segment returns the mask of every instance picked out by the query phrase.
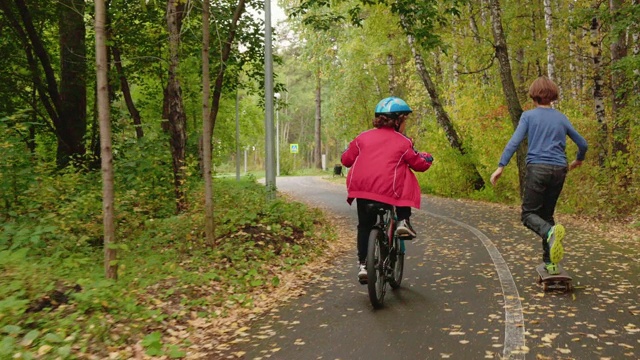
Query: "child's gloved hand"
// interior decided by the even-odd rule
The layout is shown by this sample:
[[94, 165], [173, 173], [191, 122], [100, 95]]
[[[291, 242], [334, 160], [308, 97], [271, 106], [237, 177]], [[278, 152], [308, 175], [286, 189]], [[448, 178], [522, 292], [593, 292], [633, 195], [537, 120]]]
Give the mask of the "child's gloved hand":
[[423, 152], [419, 154], [423, 157], [427, 162], [432, 163], [434, 160], [433, 156], [429, 153]]

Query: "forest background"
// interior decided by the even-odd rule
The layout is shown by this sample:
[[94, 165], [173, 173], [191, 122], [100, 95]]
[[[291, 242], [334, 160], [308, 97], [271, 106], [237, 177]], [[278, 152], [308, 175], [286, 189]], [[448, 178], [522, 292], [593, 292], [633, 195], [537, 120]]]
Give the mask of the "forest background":
[[[131, 352], [140, 340], [146, 353], [184, 357], [195, 340], [173, 341], [159, 325], [175, 319], [175, 308], [151, 305], [155, 301], [176, 302], [199, 318], [221, 318], [230, 308], [255, 306], [256, 294], [279, 285], [278, 271], [289, 271], [312, 258], [331, 238], [330, 230], [319, 226], [321, 213], [297, 211], [300, 205], [281, 199], [269, 201], [255, 179], [265, 167], [263, 2], [252, 0], [203, 2], [196, 0], [107, 1], [108, 86], [115, 186], [116, 241], [106, 249], [120, 254], [107, 265], [118, 269], [119, 280], [102, 281], [103, 230], [100, 133], [95, 61], [94, 2], [79, 0], [0, 0], [0, 126], [3, 135], [0, 141], [0, 266], [3, 273], [0, 294], [0, 354], [46, 357], [108, 352], [107, 347]], [[404, 98], [414, 109], [408, 130], [418, 149], [434, 154], [435, 167], [417, 176], [424, 194], [517, 204], [524, 171], [522, 147], [495, 189], [486, 183], [523, 110], [533, 107], [526, 94], [530, 81], [544, 74], [559, 84], [562, 93], [555, 107], [565, 113], [590, 144], [586, 164], [568, 176], [558, 210], [594, 220], [615, 221], [627, 227], [639, 227], [640, 181], [640, 91], [640, 7], [637, 0], [420, 1], [279, 1], [290, 17], [274, 33], [278, 175], [296, 174], [311, 168], [332, 168], [348, 141], [371, 126], [373, 108], [381, 98], [393, 95]], [[215, 289], [209, 298], [193, 289], [205, 283]], [[210, 142], [214, 170], [207, 172], [206, 149]], [[211, 172], [215, 176], [211, 195], [202, 176]], [[210, 79], [203, 71], [204, 48], [211, 71]], [[212, 197], [216, 212], [209, 214], [205, 201]], [[211, 215], [213, 240], [204, 226]], [[202, 44], [205, 23], [211, 40]], [[300, 246], [313, 238], [322, 239], [313, 246]], [[568, 157], [575, 156], [575, 146], [568, 142]], [[289, 144], [298, 144], [300, 152], [291, 154]], [[242, 173], [242, 181], [234, 181], [233, 172]], [[185, 283], [184, 292], [173, 286]]]

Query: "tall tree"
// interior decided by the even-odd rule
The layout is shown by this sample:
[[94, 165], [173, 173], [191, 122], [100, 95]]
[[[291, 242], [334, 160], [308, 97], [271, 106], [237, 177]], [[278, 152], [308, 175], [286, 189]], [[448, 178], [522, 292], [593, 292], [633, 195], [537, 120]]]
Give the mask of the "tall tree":
[[[632, 41], [631, 48], [632, 46], [632, 54], [634, 58], [638, 58], [640, 55], [640, 20], [636, 18], [632, 23], [630, 30]], [[640, 67], [636, 67], [633, 71], [633, 73], [636, 79], [634, 83], [633, 88], [636, 94], [640, 93], [639, 84], [640, 86], [640, 81], [637, 80], [640, 78]], [[637, 12], [640, 7], [640, 0], [632, 0], [632, 5]]]
[[165, 92], [165, 98], [164, 102], [166, 107], [171, 148], [174, 179], [174, 190], [176, 202], [176, 210], [179, 214], [187, 209], [187, 201], [183, 184], [185, 180], [186, 150], [187, 135], [186, 122], [186, 116], [183, 103], [180, 84], [178, 76], [179, 58], [179, 52], [181, 40], [180, 35], [186, 2], [182, 0], [168, 0], [166, 9], [167, 27], [169, 35], [169, 56], [168, 83]]
[[212, 122], [210, 118], [209, 97], [210, 99], [210, 70], [209, 63], [210, 35], [209, 31], [210, 11], [210, 7], [209, 0], [203, 0], [203, 11], [202, 32], [203, 36], [202, 45], [202, 78], [203, 90], [202, 99], [203, 121], [203, 173], [205, 188], [205, 233], [208, 244], [213, 245], [214, 241], [214, 221], [213, 217], [214, 213], [212, 174], [212, 159], [211, 155], [212, 145], [211, 138], [206, 136], [212, 133]]
[[[450, 146], [458, 151], [463, 156], [467, 154], [467, 150], [463, 147], [462, 142], [448, 114], [442, 105], [440, 98], [435, 85], [432, 80], [427, 70], [423, 59], [421, 55], [417, 50], [413, 36], [408, 34], [408, 41], [413, 53], [417, 71], [430, 97], [431, 104], [436, 114], [436, 119], [439, 125], [444, 131]], [[468, 162], [465, 166], [471, 176], [471, 182], [474, 189], [479, 190], [483, 188], [485, 184], [481, 175], [475, 167]]]
[[87, 103], [86, 86], [87, 68], [84, 13], [85, 15], [85, 0], [60, 0], [58, 4], [59, 34], [61, 71], [60, 80], [60, 110], [59, 115], [63, 128], [65, 141], [60, 144], [63, 148], [58, 151], [58, 164], [65, 167], [74, 155], [84, 155], [86, 150], [84, 143], [87, 126], [86, 119], [87, 113], [86, 109]]
[[29, 71], [39, 98], [48, 116], [57, 141], [56, 159], [59, 167], [66, 167], [75, 157], [79, 162], [85, 153], [84, 138], [86, 131], [86, 52], [84, 14], [85, 6], [83, 0], [62, 0], [57, 4], [58, 34], [58, 41], [61, 66], [59, 83], [50, 53], [36, 27], [31, 7], [49, 6], [49, 4], [28, 4], [23, 0], [0, 0], [0, 9], [5, 15], [10, 25], [23, 47], [29, 66]]
[[[441, 39], [433, 34], [437, 20], [444, 21], [438, 13], [434, 11], [432, 7], [426, 4], [426, 8], [422, 8], [410, 1], [400, 3], [396, 2], [392, 9], [399, 15], [401, 27], [406, 35], [411, 49], [418, 74], [430, 98], [431, 105], [436, 113], [436, 118], [438, 123], [444, 131], [450, 146], [466, 158], [467, 152], [463, 145], [462, 139], [458, 134], [449, 115], [443, 106], [435, 84], [431, 78], [419, 49], [426, 46], [428, 50], [438, 49]], [[474, 165], [465, 158], [463, 166], [469, 175], [470, 183], [474, 190], [479, 190], [483, 188], [485, 183], [480, 173]], [[427, 18], [418, 18], [415, 14], [427, 14]]]
[[[581, 88], [580, 81], [581, 76], [576, 73], [578, 68], [576, 59], [577, 57], [577, 47], [575, 29], [569, 27], [569, 48], [568, 46], [569, 54], [569, 72], [574, 75], [570, 77], [570, 85], [571, 97], [575, 99], [578, 95]], [[575, 7], [574, 2], [569, 2], [568, 6], [569, 16], [569, 21], [573, 20], [573, 15]]]
[[598, 16], [594, 15], [591, 20], [590, 29], [590, 38], [593, 80], [593, 93], [594, 107], [596, 120], [599, 126], [598, 135], [598, 149], [597, 153], [599, 166], [604, 166], [608, 151], [607, 146], [608, 142], [608, 129], [605, 116], [604, 81], [602, 73], [602, 53], [600, 27], [601, 27], [600, 21]]
[[100, 135], [103, 190], [103, 223], [104, 245], [104, 266], [106, 277], [110, 279], [117, 279], [117, 267], [114, 262], [116, 259], [115, 240], [114, 217], [114, 189], [113, 166], [111, 143], [110, 104], [108, 84], [108, 65], [106, 40], [107, 36], [106, 23], [106, 12], [105, 0], [95, 0], [95, 34], [97, 89], [98, 113], [100, 128]]
[[547, 49], [547, 76], [553, 81], [557, 82], [555, 71], [555, 54], [553, 38], [553, 14], [551, 0], [544, 0], [544, 12], [545, 26], [547, 33], [545, 40]]
[[[626, 88], [626, 78], [624, 69], [618, 65], [627, 55], [628, 50], [627, 41], [627, 29], [626, 22], [622, 22], [623, 14], [622, 10], [623, 0], [609, 0], [609, 10], [613, 21], [612, 28], [612, 40], [610, 45], [611, 59], [611, 69], [612, 105], [613, 120], [612, 127], [612, 150], [614, 154], [627, 154], [629, 151], [627, 142], [630, 134], [629, 117], [622, 113], [627, 105], [629, 94]], [[620, 24], [626, 24], [621, 26]]]
[[[502, 24], [502, 14], [499, 0], [489, 0], [491, 15], [492, 30], [494, 41], [494, 46], [499, 65], [499, 70], [503, 93], [506, 99], [508, 109], [514, 130], [519, 123], [520, 117], [523, 111], [517, 96], [517, 91], [513, 80], [509, 58], [507, 43]], [[523, 193], [526, 170], [526, 165], [525, 161], [526, 153], [526, 144], [522, 143], [516, 153], [517, 166], [518, 166], [520, 196], [522, 197]]]
[[239, 0], [235, 8], [231, 21], [229, 25], [227, 38], [221, 43], [221, 48], [219, 49], [220, 61], [216, 74], [216, 78], [214, 84], [212, 103], [209, 117], [211, 124], [210, 133], [205, 134], [205, 138], [210, 140], [214, 131], [222, 93], [225, 73], [231, 53], [232, 47], [234, 43], [240, 19], [245, 11], [245, 0]]
[[132, 118], [137, 138], [140, 139], [145, 135], [142, 127], [142, 121], [141, 116], [134, 102], [131, 92], [128, 79], [126, 75], [121, 57], [121, 52], [117, 44], [110, 45], [110, 47], [113, 60], [118, 76], [121, 91], [127, 108]]

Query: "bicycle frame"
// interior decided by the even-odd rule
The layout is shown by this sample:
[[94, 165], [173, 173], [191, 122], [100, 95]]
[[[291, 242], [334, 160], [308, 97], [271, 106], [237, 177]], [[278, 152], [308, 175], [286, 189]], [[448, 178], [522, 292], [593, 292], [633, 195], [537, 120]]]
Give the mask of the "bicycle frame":
[[[393, 247], [393, 241], [395, 234], [397, 218], [394, 206], [384, 204], [384, 206], [379, 206], [377, 210], [377, 220], [374, 226], [378, 228], [386, 234], [387, 251]], [[403, 253], [405, 250], [404, 241], [401, 241], [401, 250]]]

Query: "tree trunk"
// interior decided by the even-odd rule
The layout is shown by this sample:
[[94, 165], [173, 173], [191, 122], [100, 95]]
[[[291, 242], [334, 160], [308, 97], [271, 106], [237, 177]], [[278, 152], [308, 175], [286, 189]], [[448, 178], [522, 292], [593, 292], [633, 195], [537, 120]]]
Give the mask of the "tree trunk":
[[[570, 81], [571, 95], [572, 99], [577, 99], [580, 93], [581, 88], [579, 78], [583, 75], [578, 75], [577, 66], [575, 60], [577, 56], [577, 48], [575, 31], [572, 27], [569, 30], [569, 63]], [[572, 20], [574, 12], [574, 2], [569, 2], [568, 6], [570, 21]]]
[[177, 74], [179, 63], [180, 32], [184, 10], [184, 3], [179, 0], [168, 0], [167, 7], [167, 21], [169, 37], [169, 51], [170, 55], [169, 64], [169, 77], [165, 95], [168, 114], [167, 115], [170, 138], [170, 142], [173, 161], [174, 187], [177, 213], [182, 213], [187, 209], [187, 205], [185, 193], [183, 186], [185, 179], [185, 151], [187, 139], [186, 128], [186, 116], [182, 100], [180, 85]]
[[114, 190], [113, 167], [111, 143], [110, 104], [108, 86], [108, 65], [106, 39], [106, 11], [105, 0], [95, 0], [95, 33], [97, 88], [97, 97], [100, 128], [101, 158], [103, 189], [103, 202], [104, 264], [105, 274], [108, 279], [117, 279], [117, 266], [113, 263], [116, 258], [116, 250], [112, 247], [115, 242], [114, 215]]
[[[59, 35], [60, 54], [61, 60], [60, 90], [50, 58], [42, 40], [35, 29], [31, 14], [24, 0], [14, 0], [22, 25], [13, 19], [13, 14], [7, 0], [2, 0], [0, 4], [1, 8], [8, 16], [10, 22], [24, 43], [26, 55], [32, 71], [32, 77], [45, 107], [52, 121], [57, 140], [57, 165], [61, 168], [67, 166], [74, 157], [85, 155], [84, 136], [86, 132], [86, 56], [84, 13], [84, 0], [63, 0], [59, 3], [58, 14], [60, 28]], [[38, 74], [40, 70], [37, 66], [36, 57], [47, 81], [43, 84]], [[35, 59], [31, 54], [32, 49]]]
[[75, 157], [84, 155], [86, 150], [84, 142], [87, 126], [86, 115], [87, 96], [86, 81], [87, 74], [84, 12], [85, 8], [85, 0], [60, 0], [58, 7], [60, 57], [61, 61], [60, 92], [60, 109], [59, 114], [61, 127], [57, 129], [63, 141], [58, 143], [57, 162], [59, 167], [65, 167]]
[[[632, 24], [630, 29], [632, 42], [632, 53], [634, 57], [638, 57], [640, 54], [640, 21], [636, 19]], [[640, 0], [632, 0], [632, 6], [636, 7], [640, 5]], [[640, 75], [640, 69], [634, 69], [633, 72], [637, 79]], [[639, 90], [637, 80], [634, 85], [634, 89], [637, 94]]]
[[[35, 36], [35, 41], [42, 46], [39, 38], [33, 29], [33, 24], [29, 12], [26, 13], [27, 16], [17, 16], [13, 11], [8, 0], [0, 0], [0, 9], [5, 15], [6, 20], [16, 33], [25, 52], [25, 55], [34, 87], [37, 91], [38, 98], [45, 109], [51, 121], [51, 129], [53, 134], [58, 135], [56, 129], [59, 123], [58, 110], [59, 100], [59, 96], [57, 92], [57, 83], [54, 76], [54, 85], [44, 84], [40, 75], [39, 60], [43, 67], [49, 65], [49, 72], [53, 73], [53, 69], [50, 66], [48, 55], [46, 52], [36, 52], [36, 45], [31, 44], [31, 36]], [[34, 110], [34, 114], [37, 113], [37, 104], [35, 101], [32, 106]], [[29, 22], [24, 24], [25, 29], [18, 19], [22, 19]], [[42, 62], [40, 55], [44, 55], [44, 59], [47, 63]], [[49, 91], [54, 89], [55, 93]], [[26, 7], [22, 10], [25, 11]]]
[[[481, 46], [482, 41], [475, 17], [474, 2], [469, 2], [470, 18], [470, 26], [473, 36], [475, 42], [477, 46]], [[483, 69], [482, 76], [482, 85], [486, 87], [489, 83], [489, 77], [487, 71]]]
[[605, 115], [604, 96], [603, 92], [604, 86], [604, 80], [602, 76], [602, 54], [600, 34], [600, 23], [598, 17], [593, 17], [591, 21], [591, 50], [593, 69], [593, 95], [596, 120], [599, 126], [597, 139], [598, 153], [598, 163], [603, 168], [608, 152], [609, 154], [608, 143], [608, 130]]
[[321, 133], [321, 71], [319, 68], [316, 72], [315, 106], [315, 129], [314, 134], [315, 146], [314, 157], [315, 163], [315, 167], [322, 170], [322, 161], [321, 156], [322, 152]]
[[[613, 154], [629, 154], [628, 143], [630, 131], [629, 117], [622, 113], [628, 102], [628, 92], [624, 88], [626, 80], [624, 71], [617, 68], [618, 63], [627, 56], [626, 31], [619, 29], [617, 34], [614, 29], [612, 32], [612, 41], [610, 46], [611, 56], [611, 65], [612, 107], [612, 116], [613, 120], [612, 129], [612, 148]], [[621, 16], [619, 13], [623, 4], [623, 0], [609, 0], [609, 10], [614, 22], [622, 21]]]
[[128, 81], [123, 68], [119, 46], [113, 45], [111, 47], [114, 63], [119, 79], [120, 85], [124, 100], [130, 115], [131, 115], [137, 138], [140, 139], [144, 136], [141, 120], [141, 116], [133, 101]]
[[[540, 40], [538, 36], [537, 26], [538, 20], [536, 11], [530, 11], [530, 23], [531, 39], [532, 43], [538, 43]], [[536, 76], [541, 76], [545, 74], [543, 71], [540, 60], [538, 52], [532, 52], [531, 56], [535, 59], [531, 61], [535, 64]], [[527, 65], [527, 75], [531, 75]], [[502, 12], [499, 7], [500, 5], [498, 1], [498, 11]], [[500, 21], [500, 26], [502, 30], [502, 24]], [[506, 44], [506, 37], [504, 40]], [[503, 31], [503, 37], [505, 37]], [[526, 87], [526, 83], [524, 86]], [[528, 93], [528, 86], [527, 91]], [[492, 29], [493, 32], [493, 26]]]
[[[492, 24], [492, 31], [495, 43], [494, 47], [499, 64], [499, 71], [503, 90], [509, 111], [514, 130], [519, 123], [520, 117], [523, 111], [518, 99], [516, 89], [511, 72], [506, 38], [502, 27], [500, 3], [499, 0], [490, 0], [489, 3], [491, 12]], [[526, 171], [526, 165], [525, 161], [527, 145], [523, 142], [518, 149], [516, 153], [516, 157], [519, 174], [519, 185], [521, 199], [523, 194]]]
[[227, 40], [223, 45], [221, 51], [221, 61], [214, 86], [212, 103], [210, 113], [210, 120], [211, 122], [210, 133], [204, 135], [210, 142], [212, 137], [216, 122], [222, 90], [225, 71], [227, 66], [227, 62], [230, 56], [231, 51], [231, 47], [234, 42], [239, 20], [242, 15], [245, 11], [245, 0], [239, 0], [234, 12], [232, 21], [229, 27], [229, 32]]
[[24, 29], [30, 42], [36, 56], [39, 60], [45, 75], [47, 91], [56, 113], [54, 118], [52, 118], [55, 127], [58, 128], [60, 123], [59, 115], [60, 109], [60, 95], [58, 91], [58, 86], [54, 71], [48, 54], [41, 39], [36, 32], [30, 12], [24, 0], [15, 0], [16, 5], [21, 19], [24, 25]]
[[[636, 20], [632, 23], [630, 33], [631, 31], [632, 45], [632, 53], [634, 57], [638, 57], [640, 54], [640, 21]], [[636, 7], [640, 5], [640, 0], [632, 0], [632, 6]], [[640, 69], [634, 69], [633, 72], [637, 79], [640, 75]], [[634, 89], [637, 94], [639, 91], [638, 86], [637, 80], [634, 84]]]
[[388, 74], [389, 86], [389, 95], [396, 95], [396, 90], [397, 86], [395, 74], [395, 70], [394, 57], [392, 54], [388, 54], [387, 57], [387, 64], [389, 75]]
[[516, 62], [515, 67], [515, 74], [517, 82], [517, 91], [519, 99], [527, 99], [528, 89], [526, 85], [525, 74], [525, 49], [520, 45], [517, 46], [515, 53]]
[[[466, 155], [466, 151], [446, 111], [443, 107], [439, 98], [436, 88], [431, 79], [424, 63], [424, 59], [417, 51], [414, 39], [412, 35], [408, 35], [408, 41], [412, 51], [418, 73], [422, 80], [424, 85], [430, 96], [431, 104], [436, 114], [437, 122], [444, 131], [450, 146], [458, 151], [462, 156]], [[483, 188], [485, 184], [483, 178], [476, 168], [471, 163], [466, 164], [474, 190], [479, 190]]]
[[210, 119], [210, 110], [209, 106], [210, 88], [209, 50], [210, 42], [209, 23], [210, 19], [209, 8], [209, 1], [205, 0], [203, 3], [203, 8], [202, 31], [203, 35], [202, 46], [202, 75], [203, 93], [202, 98], [203, 120], [203, 139], [202, 143], [203, 153], [203, 173], [205, 188], [205, 232], [207, 245], [213, 246], [215, 238], [214, 233], [214, 212], [213, 195], [212, 172], [212, 145], [211, 138], [206, 135], [212, 133], [212, 123]]
[[552, 13], [551, 0], [544, 0], [544, 10], [545, 28], [547, 33], [545, 39], [547, 50], [547, 76], [553, 81], [557, 82], [555, 71], [555, 53], [553, 47], [553, 21]]

